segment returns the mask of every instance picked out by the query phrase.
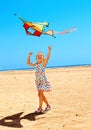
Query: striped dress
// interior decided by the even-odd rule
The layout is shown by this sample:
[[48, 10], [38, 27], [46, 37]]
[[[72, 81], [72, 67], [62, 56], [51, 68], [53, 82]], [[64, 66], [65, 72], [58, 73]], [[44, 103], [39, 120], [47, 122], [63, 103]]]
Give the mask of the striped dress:
[[42, 64], [41, 62], [41, 64], [37, 64], [35, 67], [35, 74], [36, 78], [35, 82], [37, 87], [37, 90], [50, 91], [51, 89], [51, 87], [50, 83], [45, 75], [45, 68]]

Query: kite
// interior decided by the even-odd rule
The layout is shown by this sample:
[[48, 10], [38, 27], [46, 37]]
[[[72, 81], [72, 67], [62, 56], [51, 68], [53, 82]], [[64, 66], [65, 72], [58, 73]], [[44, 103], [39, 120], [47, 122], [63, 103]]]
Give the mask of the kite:
[[56, 32], [53, 30], [49, 30], [45, 32], [44, 33], [45, 26], [48, 27], [49, 25], [49, 23], [47, 22], [29, 22], [25, 20], [21, 17], [16, 15], [17, 14], [13, 14], [15, 15], [23, 22], [23, 26], [27, 35], [34, 36], [38, 36], [39, 37], [43, 34], [51, 36], [55, 38], [54, 34], [62, 34], [60, 35], [64, 34], [68, 34], [78, 29], [75, 27], [73, 27], [67, 30], [65, 30], [61, 32]]
[[[42, 34], [49, 35], [55, 38], [54, 33], [54, 31], [53, 30], [49, 30], [46, 32], [44, 32], [44, 28], [45, 26], [48, 27], [49, 25], [49, 23], [47, 22], [30, 22], [26, 21], [22, 18], [19, 16], [17, 17], [23, 22], [23, 26], [25, 30], [27, 35], [38, 36], [39, 38]], [[30, 31], [28, 30], [31, 29]], [[16, 15], [16, 14], [15, 13], [15, 15]], [[33, 32], [30, 32], [31, 31]]]

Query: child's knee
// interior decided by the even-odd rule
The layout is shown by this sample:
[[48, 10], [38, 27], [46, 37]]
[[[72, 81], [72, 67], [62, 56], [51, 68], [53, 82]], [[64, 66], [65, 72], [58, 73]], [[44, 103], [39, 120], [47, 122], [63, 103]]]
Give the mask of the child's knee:
[[44, 95], [43, 94], [43, 90], [39, 90], [38, 92], [38, 96]]

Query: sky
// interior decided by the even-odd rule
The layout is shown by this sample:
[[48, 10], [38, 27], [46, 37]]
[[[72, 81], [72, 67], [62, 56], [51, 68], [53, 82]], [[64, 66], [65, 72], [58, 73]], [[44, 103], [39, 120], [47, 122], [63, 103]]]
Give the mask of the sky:
[[[47, 65], [47, 67], [54, 66], [52, 67], [59, 66], [64, 66], [86, 64], [91, 64], [91, 0], [45, 0], [47, 1], [41, 0], [22, 0], [24, 1], [16, 0], [0, 0], [0, 70], [9, 69], [14, 69], [31, 68], [26, 64], [26, 60], [29, 52], [33, 52], [33, 54], [31, 58], [31, 62], [36, 62], [36, 55], [39, 51], [43, 52], [45, 57], [46, 57], [48, 50], [48, 46], [52, 46], [51, 56]], [[27, 21], [36, 22], [41, 22], [48, 21], [49, 23], [49, 27], [45, 27], [45, 31], [52, 29], [52, 30], [57, 31], [62, 31], [70, 28], [74, 26], [78, 27], [77, 28], [77, 31], [71, 32], [73, 33], [63, 35], [59, 35], [55, 34], [56, 38], [46, 35], [42, 35], [39, 37], [27, 36], [23, 27], [23, 23], [14, 15], [15, 13], [22, 17], [23, 18]]]

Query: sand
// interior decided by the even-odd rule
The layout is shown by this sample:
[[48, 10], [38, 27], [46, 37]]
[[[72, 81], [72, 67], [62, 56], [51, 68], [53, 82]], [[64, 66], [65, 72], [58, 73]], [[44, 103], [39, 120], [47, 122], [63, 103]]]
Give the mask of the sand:
[[[14, 71], [10, 71], [0, 72], [0, 130], [53, 130], [91, 130], [91, 66], [84, 66], [82, 67], [76, 67], [58, 68], [46, 69], [46, 75], [51, 83], [53, 87], [51, 92], [46, 92], [45, 94], [48, 99], [51, 106], [51, 110], [44, 114], [38, 115], [34, 115], [33, 113], [38, 107], [38, 99], [37, 92], [35, 84], [35, 74], [34, 70], [24, 70], [20, 71], [18, 70]], [[45, 108], [45, 104], [43, 104], [43, 108]]]

